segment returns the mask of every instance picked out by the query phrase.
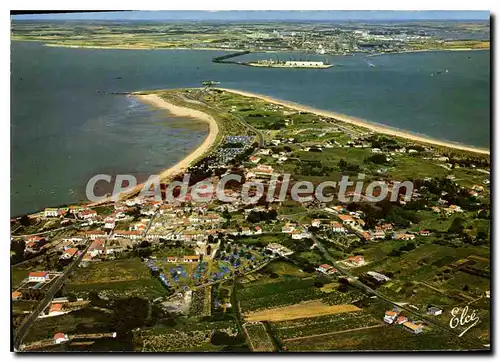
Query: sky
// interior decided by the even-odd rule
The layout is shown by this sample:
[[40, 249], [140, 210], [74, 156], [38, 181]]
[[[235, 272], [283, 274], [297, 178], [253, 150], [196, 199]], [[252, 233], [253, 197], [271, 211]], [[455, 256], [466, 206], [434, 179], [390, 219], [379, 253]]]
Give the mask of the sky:
[[278, 11], [154, 11], [106, 12], [78, 13], [52, 14], [13, 15], [11, 19], [18, 20], [134, 20], [232, 20], [236, 21], [253, 20], [310, 20], [327, 21], [370, 20], [488, 20], [490, 15], [489, 11], [365, 11], [283, 11]]

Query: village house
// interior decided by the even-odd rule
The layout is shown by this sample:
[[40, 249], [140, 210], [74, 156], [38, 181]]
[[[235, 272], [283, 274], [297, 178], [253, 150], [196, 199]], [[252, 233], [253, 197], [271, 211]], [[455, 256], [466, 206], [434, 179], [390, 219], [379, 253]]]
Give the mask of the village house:
[[431, 234], [429, 230], [428, 229], [425, 229], [421, 230], [417, 233], [421, 236], [429, 236]]
[[87, 209], [88, 208], [78, 205], [72, 205], [70, 206], [69, 207], [69, 213], [75, 215]]
[[167, 262], [170, 263], [176, 263], [178, 262], [178, 258], [174, 256], [168, 256], [167, 258]]
[[267, 245], [265, 249], [270, 251], [281, 256], [287, 256], [293, 254], [293, 251], [285, 247], [280, 244], [276, 243], [271, 243]]
[[147, 223], [142, 221], [136, 223], [134, 223], [130, 225], [129, 230], [141, 231], [142, 232], [146, 230], [147, 228]]
[[372, 237], [371, 233], [367, 232], [368, 231], [364, 231], [360, 233], [362, 238], [366, 240], [366, 241], [370, 241], [372, 238]]
[[411, 240], [415, 239], [415, 235], [414, 234], [402, 233], [397, 233], [394, 235], [394, 239], [397, 240]]
[[60, 333], [56, 333], [53, 338], [55, 344], [59, 344], [64, 343], [70, 340], [69, 339], [67, 335], [68, 334]]
[[31, 236], [26, 239], [29, 242], [33, 242], [38, 244], [39, 243], [45, 240], [45, 237], [39, 236]]
[[252, 235], [253, 233], [250, 229], [249, 227], [242, 227], [241, 235], [248, 236]]
[[331, 221], [330, 224], [330, 230], [333, 232], [338, 233], [342, 233], [346, 232], [346, 230], [342, 224], [338, 222], [334, 221]]
[[92, 240], [95, 240], [99, 238], [104, 238], [108, 235], [107, 234], [105, 231], [101, 230], [92, 230], [91, 231], [87, 231], [84, 235]]
[[189, 256], [184, 256], [183, 261], [185, 263], [196, 263], [200, 261], [200, 256], [196, 255], [193, 255]]
[[77, 254], [79, 250], [76, 248], [69, 248], [61, 255], [60, 259], [69, 259], [73, 258]]
[[74, 235], [76, 236], [72, 236], [64, 238], [63, 237], [63, 241], [68, 243], [75, 244], [79, 243], [85, 240], [86, 238], [82, 235]]
[[389, 310], [385, 312], [384, 321], [385, 322], [389, 324], [392, 324], [396, 319], [398, 317], [398, 313], [392, 310]]
[[21, 299], [22, 295], [22, 293], [18, 291], [14, 291], [13, 293], [12, 291], [11, 299], [14, 301]]
[[104, 252], [104, 248], [103, 244], [104, 244], [102, 240], [95, 240], [90, 246], [87, 252], [87, 253], [93, 257], [97, 256], [97, 255], [105, 253]]
[[139, 240], [141, 237], [142, 233], [141, 231], [131, 230], [133, 231], [127, 230], [115, 230], [113, 234], [113, 239], [122, 238], [124, 238], [134, 240]]
[[25, 245], [25, 251], [29, 252], [34, 253], [38, 251], [38, 247], [37, 243], [33, 242], [27, 242]]
[[250, 172], [254, 174], [257, 178], [271, 178], [273, 174], [274, 170], [272, 166], [267, 165], [263, 165], [261, 164], [250, 170]]
[[56, 208], [45, 208], [44, 211], [44, 215], [46, 218], [49, 217], [58, 217], [59, 215], [59, 210]]
[[292, 231], [291, 235], [292, 239], [297, 240], [306, 239], [304, 238], [308, 238], [312, 235], [310, 233], [305, 231], [306, 230], [300, 230], [296, 229]]
[[324, 274], [333, 274], [337, 272], [337, 269], [327, 264], [321, 264], [315, 269], [318, 271]]
[[423, 326], [420, 324], [418, 325], [408, 321], [402, 324], [404, 329], [411, 332], [411, 333], [418, 334], [422, 332]]
[[351, 226], [355, 226], [356, 224], [356, 222], [351, 216], [347, 215], [338, 215], [339, 219], [341, 220], [344, 225]]
[[373, 239], [384, 239], [386, 235], [385, 232], [385, 231], [378, 229], [380, 230], [376, 230], [371, 233]]
[[445, 208], [445, 212], [450, 214], [457, 213], [462, 213], [464, 212], [462, 208], [460, 206], [456, 205], [451, 205], [447, 208]]
[[290, 223], [286, 223], [282, 228], [282, 233], [284, 233], [291, 234], [295, 229], [295, 225]]
[[443, 311], [442, 309], [434, 306], [431, 306], [427, 308], [427, 314], [437, 316], [437, 315], [441, 315]]
[[261, 159], [260, 157], [254, 156], [250, 156], [249, 158], [250, 162], [255, 163], [253, 164], [257, 164]]
[[257, 153], [264, 155], [269, 155], [271, 154], [271, 150], [269, 149], [262, 149]]
[[355, 266], [361, 266], [365, 264], [365, 261], [363, 256], [362, 255], [358, 255], [356, 256], [350, 257], [347, 259], [349, 263]]
[[96, 216], [97, 216], [97, 212], [94, 210], [84, 210], [78, 213], [78, 218], [85, 220], [91, 219], [92, 218]]
[[396, 320], [396, 324], [398, 325], [403, 324], [407, 322], [408, 322], [408, 318], [404, 316], [400, 315]]
[[30, 282], [45, 282], [49, 280], [49, 273], [47, 272], [30, 272], [28, 276], [29, 283]]
[[380, 273], [372, 271], [368, 271], [367, 274], [374, 278], [376, 280], [380, 282], [382, 281], [386, 281], [390, 280], [390, 278]]
[[63, 306], [63, 304], [59, 303], [53, 303], [49, 306], [49, 310], [48, 314], [51, 316], [54, 316], [64, 314], [64, 312], [62, 312]]
[[106, 217], [104, 221], [104, 228], [107, 229], [114, 229], [115, 225], [115, 219], [112, 217]]
[[321, 225], [321, 220], [317, 219], [315, 219], [311, 221], [311, 226], [314, 227], [320, 227]]

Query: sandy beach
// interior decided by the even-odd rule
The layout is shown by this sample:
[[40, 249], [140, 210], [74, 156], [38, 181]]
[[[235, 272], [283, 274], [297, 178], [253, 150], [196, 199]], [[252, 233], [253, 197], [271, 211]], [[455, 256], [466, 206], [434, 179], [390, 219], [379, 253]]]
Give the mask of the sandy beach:
[[490, 154], [490, 150], [452, 142], [439, 140], [424, 136], [393, 128], [383, 125], [374, 123], [358, 118], [331, 111], [322, 110], [311, 107], [298, 104], [288, 101], [273, 98], [263, 95], [239, 90], [223, 88], [216, 88], [218, 89], [243, 96], [257, 98], [267, 102], [283, 106], [300, 111], [313, 113], [321, 116], [333, 118], [340, 121], [369, 129], [375, 132], [403, 138], [414, 141], [427, 144], [446, 147], [481, 154]]
[[[209, 132], [203, 143], [194, 150], [183, 159], [173, 166], [165, 170], [159, 174], [161, 181], [167, 181], [180, 174], [186, 171], [193, 162], [204, 155], [212, 146], [216, 141], [219, 130], [217, 122], [213, 117], [201, 111], [176, 105], [169, 102], [154, 94], [131, 94], [143, 102], [151, 105], [155, 107], [164, 109], [176, 116], [183, 117], [189, 117], [198, 119], [207, 122], [209, 126]], [[121, 194], [120, 199], [123, 200], [141, 191], [144, 184], [142, 182], [129, 192]], [[112, 201], [112, 195], [106, 199], [90, 205], [89, 206], [100, 204], [107, 202]]]
[[196, 118], [206, 122], [209, 124], [209, 132], [203, 143], [199, 146], [182, 160], [160, 174], [161, 180], [169, 179], [176, 175], [185, 171], [190, 166], [192, 162], [204, 155], [211, 147], [215, 143], [219, 129], [216, 120], [211, 116], [198, 110], [179, 106], [168, 102], [155, 94], [141, 95], [133, 95], [145, 103], [148, 103], [158, 108], [163, 108], [176, 116]]

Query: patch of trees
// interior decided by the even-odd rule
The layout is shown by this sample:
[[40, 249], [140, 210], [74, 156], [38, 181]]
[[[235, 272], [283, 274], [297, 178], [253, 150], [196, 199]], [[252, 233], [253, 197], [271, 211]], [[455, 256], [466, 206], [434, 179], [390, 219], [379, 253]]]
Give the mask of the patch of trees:
[[25, 241], [21, 239], [17, 239], [19, 240], [13, 240], [11, 243], [11, 249], [10, 249], [13, 253], [11, 257], [11, 264], [16, 264], [23, 261], [24, 257]]
[[247, 221], [251, 223], [258, 223], [258, 222], [274, 220], [276, 219], [278, 215], [276, 210], [272, 209], [267, 212], [263, 211], [251, 211], [247, 217]]
[[465, 227], [464, 226], [465, 220], [461, 217], [456, 217], [452, 222], [448, 230], [449, 233], [457, 234], [461, 234], [464, 230]]
[[287, 238], [281, 242], [282, 245], [296, 252], [301, 252], [308, 251], [314, 243], [313, 240], [312, 240], [308, 238], [296, 240], [295, 239]]
[[229, 336], [226, 332], [220, 331], [215, 331], [212, 335], [210, 341], [213, 345], [217, 345], [234, 346], [243, 344], [245, 341], [244, 337], [239, 334], [235, 336]]
[[145, 325], [147, 319], [150, 306], [147, 300], [137, 297], [131, 297], [129, 298], [114, 300], [112, 307], [114, 312], [113, 323], [118, 334], [125, 334], [130, 332], [134, 329]]
[[333, 168], [324, 165], [319, 161], [302, 161], [295, 170], [295, 173], [312, 176], [328, 176], [333, 170]]
[[365, 159], [365, 163], [371, 163], [369, 162], [376, 164], [389, 164], [389, 161], [387, 161], [387, 156], [384, 154], [383, 154], [377, 153], [379, 154], [374, 154], [369, 157]]
[[361, 170], [360, 166], [356, 164], [350, 163], [349, 163], [343, 159], [341, 159], [338, 164], [340, 170], [344, 173], [348, 175], [354, 175], [358, 174]]
[[373, 135], [367, 139], [371, 144], [373, 148], [377, 148], [387, 150], [393, 150], [399, 148], [400, 146], [396, 140], [379, 135]]
[[416, 247], [416, 246], [413, 242], [409, 242], [403, 245], [398, 248], [394, 248], [388, 255], [389, 256], [398, 257], [402, 255], [404, 253], [402, 252], [407, 252], [415, 249]]

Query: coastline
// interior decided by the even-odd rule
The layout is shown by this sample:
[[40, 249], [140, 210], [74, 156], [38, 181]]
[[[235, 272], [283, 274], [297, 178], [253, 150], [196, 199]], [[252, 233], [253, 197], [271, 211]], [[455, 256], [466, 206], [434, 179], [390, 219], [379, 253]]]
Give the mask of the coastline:
[[[184, 172], [189, 168], [194, 161], [206, 154], [215, 143], [219, 132], [219, 127], [217, 122], [213, 117], [208, 114], [198, 110], [173, 104], [165, 100], [156, 94], [145, 94], [142, 92], [136, 92], [130, 94], [144, 103], [149, 104], [153, 107], [166, 110], [175, 116], [196, 118], [209, 124], [209, 131], [206, 137], [202, 143], [177, 163], [159, 174], [161, 182], [167, 181]], [[123, 200], [141, 191], [144, 183], [141, 183], [128, 192], [120, 195], [119, 200]], [[105, 199], [87, 206], [94, 206], [112, 201], [113, 194]]]
[[[158, 108], [166, 110], [176, 116], [183, 117], [189, 117], [199, 119], [209, 124], [209, 131], [207, 136], [202, 143], [195, 149], [180, 161], [174, 165], [159, 174], [161, 181], [164, 181], [170, 179], [187, 170], [193, 162], [204, 155], [215, 144], [219, 130], [218, 122], [210, 115], [201, 111], [194, 109], [173, 104], [165, 100], [156, 94], [138, 94], [132, 93], [133, 96], [146, 103]], [[140, 188], [144, 184], [141, 184], [135, 187]]]
[[[47, 43], [42, 40], [30, 39], [12, 39], [12, 41], [37, 42], [41, 43], [47, 47], [83, 49], [121, 50], [189, 50], [212, 51], [221, 51], [238, 52], [246, 49], [221, 48], [199, 47], [165, 47], [143, 46], [109, 45], [111, 46], [89, 45], [79, 45], [55, 43]], [[486, 48], [457, 48], [441, 49], [437, 48], [433, 49], [422, 49], [408, 50], [386, 53], [358, 53], [361, 54], [366, 54], [365, 57], [376, 57], [384, 55], [388, 55], [425, 52], [433, 52], [437, 51], [441, 52], [454, 51], [477, 51], [486, 50], [491, 51], [491, 47]], [[287, 53], [291, 51], [287, 50], [273, 50], [258, 49], [249, 51], [256, 53]], [[344, 56], [347, 54], [330, 54], [330, 56]], [[309, 54], [315, 54], [317, 53], [311, 52]]]
[[369, 54], [365, 56], [366, 58], [373, 57], [377, 57], [386, 55], [405, 54], [417, 53], [428, 52], [453, 52], [474, 51], [489, 51], [492, 49], [490, 48], [457, 48], [443, 49], [439, 49], [435, 48], [437, 49], [428, 49], [408, 50], [396, 52], [380, 53]]
[[257, 98], [267, 102], [283, 106], [300, 111], [312, 113], [326, 117], [330, 117], [342, 122], [348, 123], [356, 126], [363, 127], [375, 132], [406, 139], [413, 141], [465, 151], [481, 154], [490, 155], [490, 150], [473, 146], [456, 143], [449, 141], [443, 141], [422, 135], [414, 134], [410, 132], [396, 129], [381, 124], [373, 123], [363, 119], [331, 111], [321, 110], [313, 107], [302, 105], [289, 101], [274, 98], [264, 95], [240, 90], [224, 88], [216, 88], [224, 91], [248, 97]]

